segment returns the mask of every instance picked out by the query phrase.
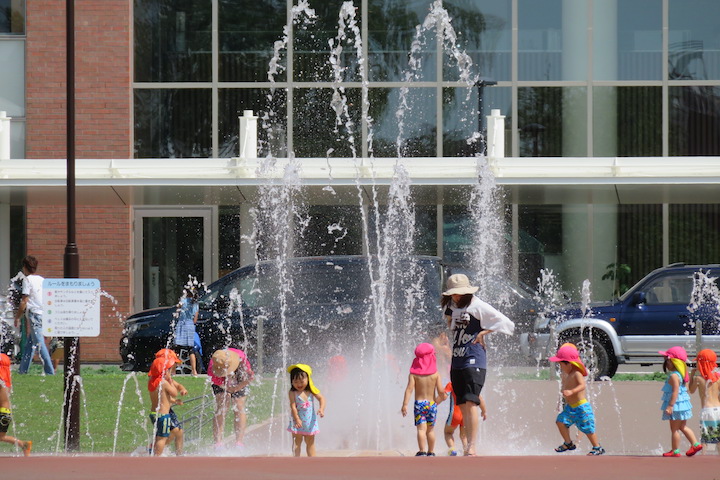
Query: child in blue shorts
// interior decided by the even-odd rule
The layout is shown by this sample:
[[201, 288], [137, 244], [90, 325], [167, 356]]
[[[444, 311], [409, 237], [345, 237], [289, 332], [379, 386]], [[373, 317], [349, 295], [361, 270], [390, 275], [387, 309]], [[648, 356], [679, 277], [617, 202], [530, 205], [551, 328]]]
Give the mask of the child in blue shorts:
[[556, 423], [564, 442], [554, 450], [558, 452], [564, 452], [577, 449], [571, 439], [569, 429], [574, 423], [581, 432], [585, 433], [592, 446], [588, 456], [604, 455], [605, 451], [598, 441], [595, 431], [595, 420], [593, 410], [586, 397], [586, 381], [587, 371], [579, 356], [576, 346], [570, 343], [566, 343], [559, 348], [556, 356], [549, 358], [550, 362], [559, 362], [561, 371], [561, 391], [564, 401], [564, 407], [556, 419]]

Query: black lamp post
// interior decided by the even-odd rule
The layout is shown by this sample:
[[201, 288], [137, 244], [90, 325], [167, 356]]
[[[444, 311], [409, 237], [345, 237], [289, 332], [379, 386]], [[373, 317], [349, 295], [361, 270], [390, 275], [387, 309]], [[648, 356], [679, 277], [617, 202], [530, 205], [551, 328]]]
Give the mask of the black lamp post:
[[[67, 105], [67, 240], [64, 256], [64, 278], [79, 278], [79, 252], [76, 244], [75, 189], [75, 103], [74, 12], [74, 0], [66, 0], [66, 42], [67, 62], [66, 71]], [[78, 451], [80, 435], [80, 389], [77, 383], [80, 373], [79, 337], [65, 337], [64, 365], [64, 405], [63, 410], [65, 451]]]
[[475, 85], [478, 89], [478, 131], [482, 136], [482, 141], [479, 143], [480, 147], [479, 153], [482, 155], [486, 155], [487, 134], [485, 126], [485, 121], [483, 113], [484, 87], [489, 86], [493, 86], [497, 85], [497, 81], [489, 78], [481, 77], [476, 81]]

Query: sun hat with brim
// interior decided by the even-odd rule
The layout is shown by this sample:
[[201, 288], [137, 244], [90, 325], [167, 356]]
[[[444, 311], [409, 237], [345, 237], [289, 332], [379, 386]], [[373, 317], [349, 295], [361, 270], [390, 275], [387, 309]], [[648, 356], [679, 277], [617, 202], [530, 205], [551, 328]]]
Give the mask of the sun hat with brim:
[[177, 362], [168, 357], [159, 356], [154, 359], [151, 365], [148, 374], [149, 378], [148, 383], [148, 388], [151, 392], [156, 390], [160, 384], [166, 372], [174, 368]]
[[11, 360], [9, 356], [3, 353], [0, 353], [0, 380], [4, 383], [6, 388], [10, 389], [12, 387], [11, 374]]
[[675, 368], [680, 374], [686, 383], [688, 381], [687, 364], [687, 354], [686, 350], [682, 347], [678, 346], [674, 346], [665, 351], [658, 351], [659, 354], [671, 360], [671, 361]]
[[430, 375], [437, 372], [435, 349], [430, 343], [420, 343], [415, 350], [415, 358], [412, 363], [410, 370], [410, 374], [421, 375]]
[[579, 369], [583, 376], [588, 376], [587, 370], [581, 360], [576, 345], [569, 343], [565, 343], [558, 350], [556, 356], [551, 357], [547, 360], [554, 362], [568, 362]]
[[462, 295], [475, 293], [480, 287], [471, 286], [469, 280], [467, 276], [463, 274], [454, 274], [449, 277], [446, 283], [447, 290], [442, 293], [447, 296], [458, 294]]
[[176, 363], [182, 363], [182, 362], [175, 351], [168, 348], [164, 348], [155, 353], [155, 358], [165, 358], [169, 361]]
[[315, 387], [312, 378], [312, 369], [309, 365], [303, 364], [293, 364], [288, 367], [286, 372], [291, 373], [294, 369], [298, 369], [306, 373], [308, 377], [308, 386], [313, 394], [319, 394], [320, 390]]
[[712, 350], [708, 349], [704, 349], [699, 351], [696, 358], [697, 368], [703, 378], [707, 381], [713, 383], [720, 379], [720, 374], [717, 370], [717, 354]]
[[215, 377], [225, 377], [231, 374], [237, 370], [240, 364], [240, 356], [235, 352], [228, 349], [214, 351], [212, 358], [213, 365], [212, 368], [212, 372]]
[[683, 347], [679, 346], [674, 346], [665, 351], [658, 351], [659, 354], [668, 358], [681, 360], [686, 363], [687, 359], [687, 352]]

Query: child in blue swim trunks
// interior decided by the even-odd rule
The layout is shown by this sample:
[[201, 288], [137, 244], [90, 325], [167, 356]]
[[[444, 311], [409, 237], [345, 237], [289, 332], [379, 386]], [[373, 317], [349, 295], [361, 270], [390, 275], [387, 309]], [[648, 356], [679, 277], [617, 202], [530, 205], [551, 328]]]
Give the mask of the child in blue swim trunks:
[[440, 376], [437, 371], [434, 347], [428, 343], [420, 343], [415, 350], [415, 356], [411, 368], [401, 410], [402, 415], [406, 416], [408, 412], [408, 404], [412, 393], [415, 392], [414, 413], [415, 425], [418, 433], [417, 437], [419, 449], [415, 456], [435, 456], [434, 450], [435, 442], [434, 426], [437, 414], [437, 405], [443, 401], [447, 396], [442, 387]]
[[556, 356], [549, 358], [550, 362], [559, 362], [561, 371], [561, 391], [565, 406], [556, 419], [556, 423], [564, 442], [554, 450], [558, 452], [564, 452], [577, 449], [571, 439], [569, 429], [574, 423], [581, 432], [585, 433], [592, 446], [588, 456], [604, 455], [605, 451], [599, 443], [595, 430], [595, 420], [593, 410], [586, 397], [586, 381], [587, 371], [579, 356], [576, 346], [570, 343], [566, 343], [559, 348]]

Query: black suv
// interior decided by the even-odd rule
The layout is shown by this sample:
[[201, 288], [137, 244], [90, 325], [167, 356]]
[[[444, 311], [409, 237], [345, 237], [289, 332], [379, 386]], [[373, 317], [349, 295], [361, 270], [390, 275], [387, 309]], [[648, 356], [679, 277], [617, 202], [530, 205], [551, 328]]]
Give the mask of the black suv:
[[[438, 257], [418, 256], [395, 265], [391, 281], [381, 285], [376, 281], [374, 294], [368, 266], [370, 257], [361, 256], [290, 258], [281, 264], [269, 261], [240, 268], [209, 285], [207, 293], [199, 299], [199, 317], [196, 329], [201, 340], [205, 366], [216, 349], [234, 346], [244, 349], [258, 368], [279, 365], [284, 357], [291, 360], [302, 358], [303, 362], [312, 362], [312, 355], [326, 357], [338, 354], [346, 355], [361, 350], [364, 338], [372, 338], [373, 298], [379, 298], [397, 326], [411, 322], [416, 325], [426, 324], [440, 317], [438, 301], [444, 281], [443, 265]], [[124, 370], [147, 371], [157, 349], [169, 347], [176, 306], [146, 310], [127, 317], [120, 348]], [[386, 299], [395, 299], [403, 305], [388, 303]]]
[[[404, 329], [412, 328], [420, 338], [431, 323], [442, 327], [439, 299], [447, 276], [453, 273], [466, 273], [462, 268], [444, 265], [438, 256], [414, 256], [407, 260], [391, 261], [389, 281], [380, 283], [376, 272], [373, 286], [369, 271], [370, 256], [329, 256], [320, 257], [291, 258], [282, 264], [268, 261], [239, 268], [208, 286], [208, 292], [198, 300], [200, 309], [197, 330], [202, 342], [204, 365], [216, 349], [237, 346], [247, 351], [255, 367], [277, 366], [284, 357], [293, 361], [300, 352], [304, 361], [312, 362], [314, 354], [323, 361], [331, 355], [357, 353], [374, 334], [374, 308], [382, 308], [388, 321], [389, 335], [404, 335]], [[127, 317], [119, 348], [124, 370], [147, 371], [156, 351], [170, 345], [176, 306], [146, 310]], [[500, 278], [492, 281], [483, 298], [509, 316], [516, 324], [516, 332], [528, 331], [535, 317], [535, 304], [529, 290]], [[504, 355], [516, 351], [518, 338], [501, 335], [494, 342], [496, 349]], [[382, 302], [372, 302], [376, 297]]]

